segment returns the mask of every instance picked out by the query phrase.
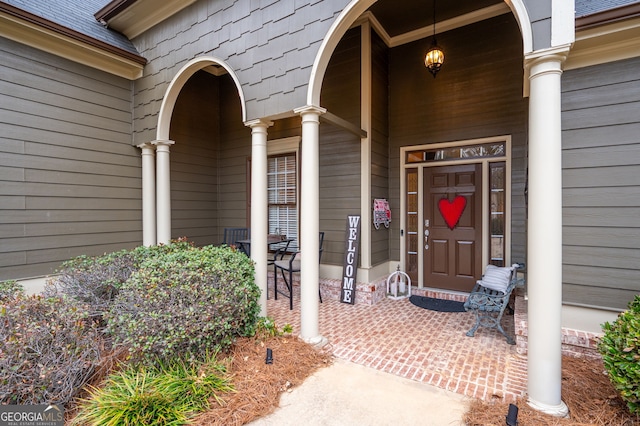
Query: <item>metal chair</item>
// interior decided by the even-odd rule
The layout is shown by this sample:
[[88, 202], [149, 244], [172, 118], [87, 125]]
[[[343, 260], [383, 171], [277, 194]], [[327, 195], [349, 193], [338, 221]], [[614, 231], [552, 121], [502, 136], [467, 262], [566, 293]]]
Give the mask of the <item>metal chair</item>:
[[[288, 251], [281, 249], [275, 252], [273, 264], [274, 266], [274, 283], [275, 299], [277, 300], [279, 293], [290, 298], [290, 310], [293, 310], [293, 274], [301, 271], [301, 263], [299, 253], [299, 251], [294, 252], [289, 259], [284, 259], [284, 258]], [[288, 294], [278, 290], [278, 269], [280, 272], [287, 288]], [[321, 260], [323, 249], [324, 232], [319, 232], [319, 263]], [[320, 302], [322, 303], [322, 297], [319, 289]], [[289, 279], [286, 278], [285, 272], [288, 272]]]
[[224, 228], [224, 237], [223, 244], [227, 245], [231, 247], [237, 247], [244, 251], [249, 257], [249, 255], [242, 245], [238, 244], [238, 241], [244, 240], [248, 240], [250, 237], [250, 228]]

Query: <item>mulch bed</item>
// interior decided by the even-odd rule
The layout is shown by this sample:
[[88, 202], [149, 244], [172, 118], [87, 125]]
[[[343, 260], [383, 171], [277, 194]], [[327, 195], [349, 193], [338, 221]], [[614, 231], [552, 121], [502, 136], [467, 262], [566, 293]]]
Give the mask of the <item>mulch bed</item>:
[[[224, 404], [211, 400], [211, 408], [194, 419], [191, 424], [235, 426], [243, 425], [272, 412], [277, 408], [282, 394], [299, 385], [317, 370], [333, 363], [329, 350], [318, 350], [294, 336], [273, 337], [238, 339], [226, 356], [229, 373], [236, 391], [221, 395]], [[632, 416], [608, 379], [601, 360], [563, 357], [562, 398], [569, 408], [570, 419], [561, 419], [543, 414], [530, 408], [523, 397], [517, 401], [519, 426], [582, 426], [591, 425], [624, 426], [640, 425], [640, 416]], [[488, 402], [474, 400], [464, 417], [465, 424], [471, 426], [492, 426], [504, 425], [509, 404], [498, 401]], [[273, 364], [265, 364], [266, 348], [272, 349]]]
[[[278, 405], [282, 394], [299, 385], [318, 369], [331, 364], [333, 358], [328, 352], [318, 351], [294, 336], [268, 338], [263, 340], [249, 339], [240, 339], [229, 354], [233, 357], [230, 369], [237, 392], [223, 396], [225, 402], [223, 407], [213, 401], [212, 409], [198, 416], [193, 424], [202, 425], [242, 425], [273, 412]], [[640, 417], [630, 415], [625, 405], [609, 381], [601, 360], [563, 357], [562, 397], [570, 412], [571, 419], [561, 419], [541, 413], [530, 408], [524, 398], [517, 401], [519, 426], [579, 426], [592, 425], [625, 426], [640, 425]], [[477, 426], [504, 425], [509, 404], [500, 402], [486, 402], [474, 400], [464, 418], [465, 424]], [[265, 364], [267, 346], [272, 349], [274, 362], [270, 365]]]
[[[330, 365], [333, 357], [326, 351], [319, 351], [296, 337], [286, 336], [262, 339], [239, 339], [228, 354], [231, 358], [229, 369], [236, 392], [222, 395], [224, 402], [223, 406], [211, 400], [211, 409], [201, 414], [192, 422], [196, 425], [227, 426], [242, 425], [273, 412], [278, 406], [282, 394], [299, 385], [309, 376], [320, 368]], [[273, 350], [273, 364], [265, 364], [267, 347]]]
[[[564, 425], [581, 426], [592, 425], [625, 426], [640, 425], [640, 417], [630, 415], [625, 405], [611, 384], [606, 374], [601, 360], [581, 358], [563, 357], [562, 380], [562, 398], [569, 409], [570, 419], [563, 419], [543, 414], [530, 408], [523, 397], [517, 401], [519, 426], [547, 426]], [[472, 404], [464, 419], [467, 425], [479, 426], [504, 425], [509, 404], [500, 402], [488, 403], [476, 400]]]

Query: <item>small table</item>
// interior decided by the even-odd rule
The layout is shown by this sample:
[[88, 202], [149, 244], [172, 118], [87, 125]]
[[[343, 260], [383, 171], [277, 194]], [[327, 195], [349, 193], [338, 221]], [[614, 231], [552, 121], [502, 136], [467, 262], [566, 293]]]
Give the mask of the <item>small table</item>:
[[[267, 240], [268, 249], [271, 249], [273, 245], [282, 244], [283, 246], [278, 248], [284, 248], [284, 250], [287, 250], [291, 242], [296, 240], [287, 237], [283, 235], [273, 234], [269, 234]], [[235, 242], [240, 246], [239, 248], [248, 256], [250, 256], [251, 239], [244, 240], [240, 240]]]

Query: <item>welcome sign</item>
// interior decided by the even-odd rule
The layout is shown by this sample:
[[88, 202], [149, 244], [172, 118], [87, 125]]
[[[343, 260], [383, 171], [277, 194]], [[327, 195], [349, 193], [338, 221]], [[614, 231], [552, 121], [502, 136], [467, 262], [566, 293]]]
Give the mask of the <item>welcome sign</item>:
[[340, 301], [344, 303], [354, 304], [355, 300], [355, 293], [356, 289], [355, 282], [357, 271], [357, 266], [360, 228], [360, 216], [348, 216], [347, 221], [347, 226], [343, 274]]

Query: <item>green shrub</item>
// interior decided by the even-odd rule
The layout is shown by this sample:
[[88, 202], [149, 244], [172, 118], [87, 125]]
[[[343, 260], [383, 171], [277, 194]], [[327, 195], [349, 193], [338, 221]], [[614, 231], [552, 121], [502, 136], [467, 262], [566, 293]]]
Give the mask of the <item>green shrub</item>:
[[234, 391], [228, 380], [225, 376], [226, 369], [210, 357], [203, 363], [189, 363], [179, 360], [168, 363], [161, 363], [154, 367], [128, 368], [116, 374], [112, 374], [100, 388], [91, 388], [90, 397], [81, 402], [79, 413], [74, 420], [75, 424], [105, 425], [110, 424], [137, 425], [164, 425], [183, 424], [196, 413], [208, 409], [210, 397], [222, 401], [218, 393]]
[[251, 261], [246, 256], [227, 247], [206, 246], [201, 248], [190, 247], [163, 253], [147, 258], [123, 285], [105, 316], [108, 322], [107, 330], [114, 338], [115, 342], [128, 346], [134, 356], [152, 360], [156, 358], [166, 360], [174, 358], [175, 354], [190, 354], [195, 357], [211, 349], [229, 347], [237, 336], [253, 335], [260, 308], [258, 304], [259, 290], [254, 281], [254, 270]]
[[93, 321], [89, 320], [86, 308], [78, 303], [58, 297], [26, 296], [22, 293], [17, 293], [14, 297], [0, 301], [0, 404], [66, 404], [92, 376], [101, 363], [101, 349], [103, 345], [101, 334]]
[[640, 413], [640, 295], [636, 295], [634, 299], [629, 305], [629, 309], [619, 315], [613, 323], [603, 323], [604, 335], [599, 342], [598, 348], [603, 358], [605, 368], [612, 383], [626, 403], [631, 413]]
[[184, 240], [176, 240], [167, 245], [162, 245], [149, 247], [141, 246], [131, 250], [122, 250], [98, 256], [79, 256], [63, 263], [57, 271], [57, 275], [49, 281], [42, 295], [49, 296], [65, 295], [88, 305], [91, 316], [101, 318], [106, 311], [124, 283], [128, 280], [132, 273], [138, 270], [142, 262], [150, 257], [187, 249], [192, 246]]

